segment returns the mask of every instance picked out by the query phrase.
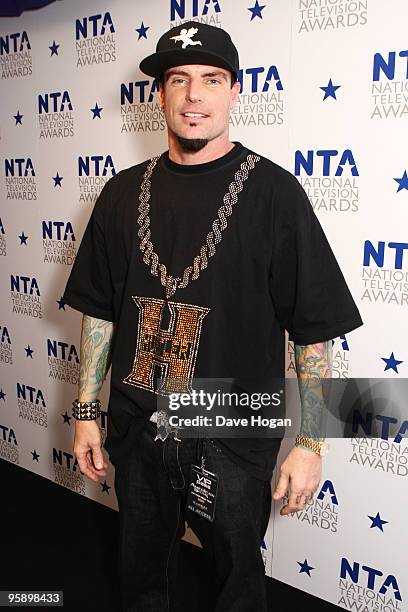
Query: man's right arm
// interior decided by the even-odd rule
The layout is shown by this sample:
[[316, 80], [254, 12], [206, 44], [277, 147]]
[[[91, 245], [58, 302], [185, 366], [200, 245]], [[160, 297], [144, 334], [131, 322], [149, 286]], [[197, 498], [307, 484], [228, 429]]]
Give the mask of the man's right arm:
[[79, 393], [78, 397], [79, 401], [95, 401], [97, 398], [105, 378], [110, 366], [111, 348], [112, 339], [114, 328], [114, 323], [86, 315], [83, 315], [80, 349], [80, 372]]
[[[98, 397], [111, 363], [111, 355], [112, 339], [114, 331], [114, 323], [83, 314], [80, 347], [80, 375], [78, 401], [95, 401]], [[74, 452], [80, 468], [83, 473], [94, 481], [98, 481], [100, 476], [106, 476], [105, 468], [109, 466], [104, 460], [101, 448], [101, 432], [97, 420], [75, 420]]]

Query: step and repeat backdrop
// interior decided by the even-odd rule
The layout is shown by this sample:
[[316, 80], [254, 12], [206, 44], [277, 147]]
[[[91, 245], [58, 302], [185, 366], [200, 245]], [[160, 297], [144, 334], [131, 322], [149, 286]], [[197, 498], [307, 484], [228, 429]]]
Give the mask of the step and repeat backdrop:
[[[157, 82], [139, 72], [139, 59], [154, 51], [158, 37], [170, 27], [192, 19], [227, 29], [240, 50], [240, 100], [230, 117], [231, 136], [291, 171], [302, 184], [327, 235], [366, 325], [333, 341], [335, 378], [378, 378], [391, 382], [408, 375], [408, 36], [408, 3], [404, 0], [198, 0], [110, 1], [84, 0], [80, 3], [59, 1], [16, 18], [0, 19], [1, 108], [0, 113], [0, 307], [0, 457], [115, 509], [114, 469], [98, 484], [82, 476], [72, 452], [74, 425], [70, 406], [78, 391], [81, 314], [63, 303], [62, 294], [92, 208], [104, 184], [119, 171], [167, 149], [165, 122], [157, 101]], [[380, 411], [376, 402], [363, 419], [355, 405], [352, 431], [346, 439], [332, 439], [330, 453], [323, 461], [323, 478], [313, 501], [301, 512], [281, 517], [282, 501], [274, 505], [262, 548], [266, 574], [350, 610], [394, 612], [408, 611], [407, 540], [406, 516], [408, 472], [407, 419], [395, 417], [385, 397]], [[287, 338], [287, 377], [295, 377], [294, 346]], [[101, 396], [103, 410], [101, 425], [106, 435], [106, 410], [109, 394], [109, 374]], [[293, 441], [284, 440], [272, 485]], [[300, 412], [296, 395], [288, 408], [295, 418]], [[367, 402], [376, 394], [371, 388]]]

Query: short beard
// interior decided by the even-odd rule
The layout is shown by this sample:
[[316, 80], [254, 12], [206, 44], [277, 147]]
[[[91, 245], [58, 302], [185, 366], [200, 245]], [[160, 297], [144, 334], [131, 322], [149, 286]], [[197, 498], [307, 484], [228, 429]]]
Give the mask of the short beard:
[[187, 152], [196, 152], [204, 148], [208, 143], [208, 139], [192, 138], [185, 138], [177, 135], [177, 139], [182, 149]]

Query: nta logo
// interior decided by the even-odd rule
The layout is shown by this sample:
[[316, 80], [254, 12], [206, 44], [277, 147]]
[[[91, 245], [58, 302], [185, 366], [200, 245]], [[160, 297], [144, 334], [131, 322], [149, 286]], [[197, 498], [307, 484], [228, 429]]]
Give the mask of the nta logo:
[[[364, 245], [363, 266], [370, 266], [371, 259], [380, 269], [384, 266], [385, 257], [386, 253], [390, 253], [394, 269], [401, 270], [403, 266], [404, 256], [405, 252], [408, 248], [408, 243], [396, 242], [388, 242], [386, 252], [386, 245], [385, 241], [378, 241], [377, 245], [369, 240], [365, 240]], [[387, 249], [391, 249], [391, 252]]]
[[400, 78], [408, 79], [408, 50], [402, 50], [398, 54], [394, 51], [388, 53], [388, 59], [379, 53], [375, 53], [373, 65], [373, 81], [379, 81], [383, 74], [388, 80], [394, 80], [396, 76], [397, 66], [397, 58], [403, 58], [403, 61], [398, 61], [398, 65], [401, 69]]
[[341, 558], [341, 566], [340, 575], [343, 580], [349, 577], [354, 584], [358, 584], [361, 576], [366, 581], [365, 588], [372, 590], [376, 590], [381, 594], [388, 594], [390, 590], [396, 600], [403, 601], [395, 575], [385, 575], [382, 571], [367, 565], [361, 565], [357, 562], [354, 561], [352, 567], [347, 558]]
[[5, 162], [5, 177], [12, 177], [16, 176], [20, 177], [35, 176], [35, 172], [33, 164], [31, 158], [14, 158], [7, 159], [6, 157]]
[[315, 163], [319, 162], [323, 176], [332, 176], [334, 170], [334, 176], [342, 176], [346, 166], [348, 166], [352, 176], [360, 176], [357, 167], [352, 151], [347, 149], [341, 153], [337, 150], [308, 150], [306, 156], [299, 150], [295, 151], [295, 167], [294, 174], [299, 177], [302, 169], [308, 176], [312, 176], [314, 172]]
[[107, 176], [109, 172], [113, 177], [116, 173], [111, 155], [104, 156], [100, 155], [94, 155], [92, 156], [78, 156], [78, 175], [80, 176]]
[[66, 90], [62, 92], [56, 92], [41, 94], [38, 95], [38, 114], [56, 112], [72, 111], [73, 109], [72, 103], [69, 94]]
[[17, 53], [21, 52], [25, 50], [31, 50], [30, 42], [26, 31], [22, 31], [24, 32], [19, 32], [0, 37], [0, 55], [2, 56], [5, 54], [13, 53]]
[[170, 21], [174, 21], [177, 19], [186, 19], [186, 4], [190, 10], [189, 14], [193, 19], [201, 16], [206, 16], [208, 13], [210, 8], [216, 13], [220, 13], [221, 11], [219, 0], [187, 0], [170, 0]]
[[104, 15], [100, 14], [93, 15], [76, 20], [75, 25], [76, 40], [90, 36], [94, 37], [99, 36], [104, 36], [107, 30], [111, 33], [115, 33], [115, 29], [113, 23], [110, 13], [106, 12]]

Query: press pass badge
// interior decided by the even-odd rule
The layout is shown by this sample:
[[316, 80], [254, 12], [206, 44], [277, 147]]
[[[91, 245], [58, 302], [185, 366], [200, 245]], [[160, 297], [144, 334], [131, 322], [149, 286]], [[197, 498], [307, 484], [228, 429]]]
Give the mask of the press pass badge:
[[215, 516], [215, 507], [218, 485], [218, 475], [204, 469], [204, 465], [205, 459], [202, 458], [202, 466], [190, 465], [190, 478], [189, 487], [187, 495], [187, 508], [209, 521], [213, 523]]

